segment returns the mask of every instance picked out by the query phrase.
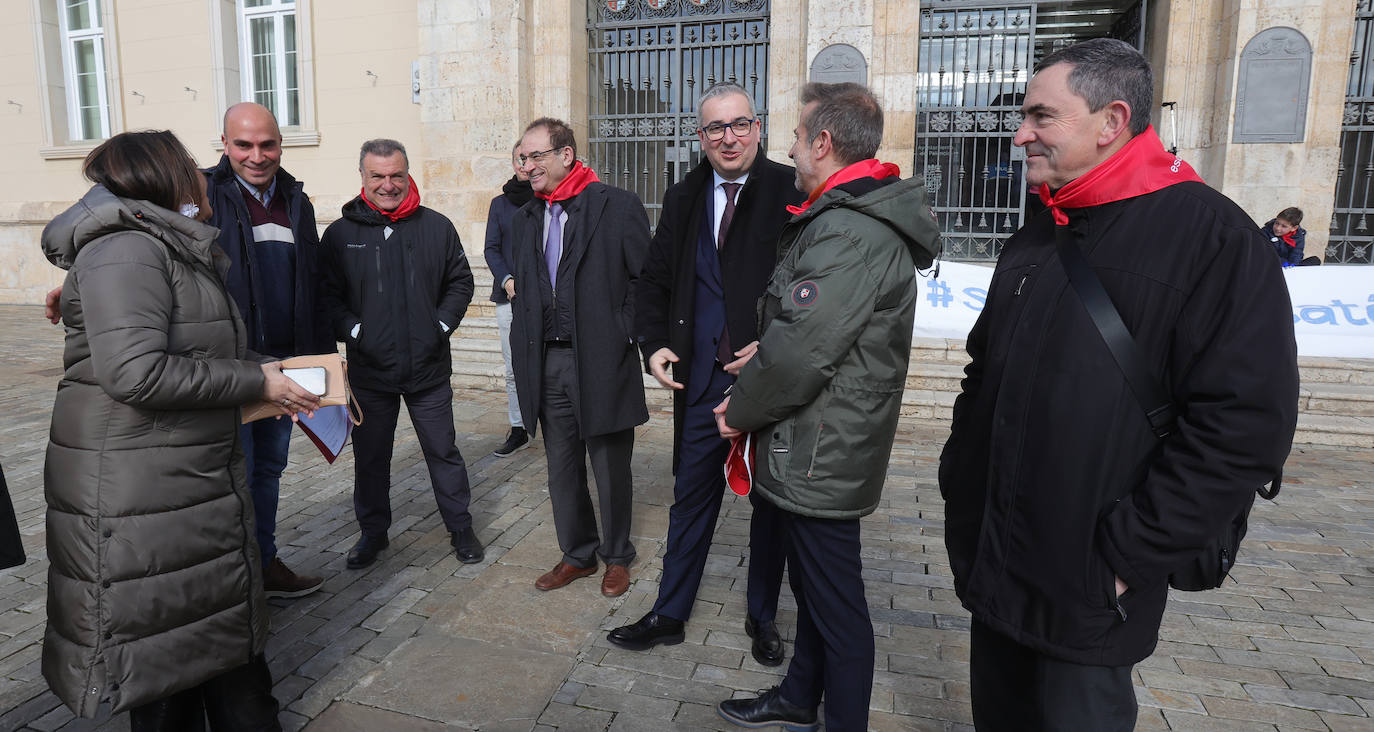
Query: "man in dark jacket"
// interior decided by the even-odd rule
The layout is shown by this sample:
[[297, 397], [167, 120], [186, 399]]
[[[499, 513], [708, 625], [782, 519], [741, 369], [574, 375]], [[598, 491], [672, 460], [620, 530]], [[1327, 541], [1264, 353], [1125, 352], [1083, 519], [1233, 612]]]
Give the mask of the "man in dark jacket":
[[518, 163], [519, 140], [512, 149], [513, 177], [504, 184], [502, 194], [492, 199], [490, 204], [485, 237], [484, 256], [493, 280], [491, 300], [496, 306], [498, 329], [505, 369], [505, 381], [508, 398], [508, 415], [510, 431], [505, 442], [492, 453], [499, 458], [506, 458], [529, 444], [530, 440], [521, 415], [512, 363], [510, 336], [512, 314], [509, 299], [515, 288], [509, 263], [511, 259], [511, 221], [516, 211], [534, 197], [527, 176]]
[[[1096, 39], [1061, 50], [1042, 61], [1027, 90], [1015, 143], [1027, 150], [1026, 179], [1040, 188], [1047, 208], [1007, 242], [992, 278], [985, 306], [967, 341], [971, 358], [940, 463], [940, 488], [946, 502], [946, 539], [957, 595], [973, 615], [970, 674], [974, 723], [982, 730], [1059, 729], [1131, 730], [1137, 717], [1130, 669], [1154, 650], [1172, 574], [1193, 562], [1282, 468], [1295, 427], [1298, 380], [1290, 306], [1283, 278], [1263, 237], [1239, 207], [1201, 181], [1185, 162], [1166, 152], [1149, 124], [1153, 85], [1149, 64], [1134, 48], [1118, 40]], [[1065, 272], [1059, 248], [1078, 247], [1140, 350], [1141, 367], [1163, 386], [1178, 417], [1159, 436]], [[1161, 221], [1169, 222], [1170, 236], [1158, 236]]]
[[445, 216], [419, 205], [419, 190], [408, 172], [408, 158], [402, 145], [394, 140], [380, 139], [364, 143], [360, 152], [361, 194], [342, 207], [343, 217], [329, 226], [322, 240], [325, 279], [321, 299], [335, 333], [347, 346], [350, 386], [365, 418], [353, 433], [355, 465], [354, 504], [362, 535], [346, 557], [349, 569], [369, 566], [387, 545], [391, 516], [389, 496], [391, 456], [400, 400], [406, 404], [429, 471], [438, 508], [458, 558], [465, 563], [478, 563], [485, 557], [469, 514], [470, 486], [465, 463], [457, 447], [452, 409], [451, 358], [448, 339], [463, 318], [474, 292], [473, 277], [455, 228]]
[[940, 239], [918, 179], [899, 180], [897, 166], [873, 160], [882, 137], [883, 113], [874, 95], [858, 84], [811, 84], [802, 89], [803, 108], [790, 155], [795, 163], [798, 188], [811, 194], [781, 231], [780, 259], [760, 306], [760, 344], [740, 372], [731, 394], [717, 409], [721, 436], [732, 440], [750, 432], [755, 443], [753, 489], [762, 499], [754, 510], [777, 512], [787, 538], [789, 578], [799, 607], [794, 654], [783, 683], [754, 698], [725, 700], [717, 708], [725, 720], [753, 728], [776, 724], [799, 730], [817, 727], [817, 707], [824, 698], [826, 730], [867, 730], [876, 646], [863, 588], [859, 518], [875, 511], [881, 495], [900, 410], [910, 352], [917, 292], [914, 270], [931, 263]]
[[[632, 341], [633, 295], [649, 239], [648, 219], [637, 195], [598, 182], [596, 174], [577, 160], [573, 131], [561, 120], [540, 117], [529, 125], [522, 138], [520, 160], [537, 198], [518, 210], [512, 222], [512, 353], [522, 414], [526, 426], [542, 425], [547, 459], [550, 500], [562, 559], [535, 582], [539, 590], [553, 590], [597, 571], [599, 557], [608, 565], [600, 587], [604, 595], [614, 597], [626, 592], [635, 549], [630, 540], [633, 480], [630, 467], [634, 428], [648, 420], [636, 349]], [[602, 524], [599, 536], [585, 478], [588, 458], [595, 478]]]
[[[225, 152], [216, 166], [206, 170], [207, 196], [214, 211], [208, 222], [221, 230], [218, 242], [231, 261], [225, 285], [237, 304], [247, 331], [249, 350], [275, 357], [332, 352], [337, 348], [317, 305], [319, 242], [314, 208], [301, 183], [281, 168], [281, 134], [272, 112], [259, 104], [244, 102], [230, 107], [225, 116], [222, 141]], [[241, 426], [241, 437], [254, 507], [256, 536], [264, 565], [264, 585], [267, 597], [301, 597], [320, 588], [322, 577], [295, 575], [277, 556], [275, 532], [281, 475], [287, 464], [292, 422], [287, 419], [262, 419]]]
[[[760, 126], [749, 94], [737, 84], [723, 83], [708, 89], [698, 103], [699, 139], [706, 158], [683, 181], [669, 188], [636, 294], [635, 332], [648, 372], [666, 388], [674, 389], [674, 497], [658, 598], [652, 610], [635, 623], [610, 631], [609, 642], [632, 651], [681, 642], [703, 574], [725, 490], [722, 470], [730, 443], [719, 436], [713, 413], [757, 339], [757, 304], [775, 264], [778, 235], [790, 215], [785, 207], [803, 200], [794, 183], [794, 169], [768, 160], [759, 147]], [[756, 512], [751, 524], [746, 633], [753, 638], [752, 655], [761, 665], [780, 665], [785, 651], [774, 620], [786, 554], [773, 512]]]

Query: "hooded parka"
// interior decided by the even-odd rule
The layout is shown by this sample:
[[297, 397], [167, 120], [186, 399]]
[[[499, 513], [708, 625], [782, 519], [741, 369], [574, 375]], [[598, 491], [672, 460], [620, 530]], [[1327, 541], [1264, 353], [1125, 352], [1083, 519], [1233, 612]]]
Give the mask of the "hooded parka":
[[863, 178], [831, 189], [782, 228], [779, 262], [760, 302], [760, 344], [755, 357], [744, 366], [733, 389], [726, 416], [728, 425], [755, 434], [754, 490], [775, 505], [798, 515], [830, 519], [854, 519], [874, 512], [880, 498], [905, 386], [917, 294], [915, 268], [929, 265], [938, 250], [939, 232], [929, 214], [921, 181]]
[[258, 363], [247, 360], [243, 324], [221, 280], [228, 261], [213, 243], [218, 230], [147, 202], [119, 198], [99, 185], [45, 228], [41, 244], [50, 262], [69, 270], [60, 300], [66, 330], [65, 371], [56, 395], [44, 475], [50, 567], [42, 671], [52, 690], [77, 716], [92, 717], [102, 699], [109, 699], [116, 712], [163, 698], [245, 664], [264, 649], [268, 628], [251, 507], [238, 443], [239, 405], [261, 395], [265, 379]]

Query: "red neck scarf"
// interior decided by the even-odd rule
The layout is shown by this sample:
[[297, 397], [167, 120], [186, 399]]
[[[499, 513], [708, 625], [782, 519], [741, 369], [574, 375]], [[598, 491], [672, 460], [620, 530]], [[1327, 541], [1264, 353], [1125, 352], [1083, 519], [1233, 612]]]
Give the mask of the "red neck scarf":
[[1297, 229], [1294, 229], [1285, 234], [1280, 238], [1290, 247], [1296, 247], [1296, 237]]
[[573, 166], [551, 194], [535, 192], [534, 196], [551, 203], [566, 200], [574, 197], [581, 193], [589, 184], [600, 181], [597, 175], [591, 168], [584, 165], [579, 161], [575, 161]]
[[1041, 185], [1039, 195], [1042, 201], [1052, 211], [1056, 225], [1067, 225], [1069, 219], [1063, 209], [1085, 208], [1144, 195], [1184, 181], [1203, 182], [1190, 165], [1165, 150], [1151, 125], [1107, 159], [1085, 174], [1075, 179], [1051, 194], [1049, 185]]
[[409, 190], [406, 196], [398, 207], [391, 211], [386, 211], [379, 208], [368, 199], [366, 188], [363, 188], [360, 195], [365, 204], [375, 211], [385, 216], [393, 223], [407, 217], [415, 212], [419, 208], [420, 197], [418, 186], [408, 174]]
[[790, 214], [797, 215], [802, 214], [818, 199], [825, 193], [835, 187], [861, 178], [870, 177], [876, 179], [881, 179], [900, 176], [900, 169], [896, 164], [882, 163], [875, 159], [868, 159], [847, 166], [834, 173], [820, 186], [816, 188], [802, 205], [798, 206], [789, 205], [785, 208]]

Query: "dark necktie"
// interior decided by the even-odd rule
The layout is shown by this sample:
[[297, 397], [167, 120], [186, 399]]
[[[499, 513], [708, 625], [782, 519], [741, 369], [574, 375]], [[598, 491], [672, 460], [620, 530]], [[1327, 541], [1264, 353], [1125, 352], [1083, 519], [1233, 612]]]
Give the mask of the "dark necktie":
[[730, 225], [732, 221], [736, 206], [735, 201], [736, 195], [742, 184], [729, 182], [721, 183], [726, 196], [726, 202], [716, 237], [718, 250], [723, 248]]
[[[731, 221], [735, 212], [735, 201], [736, 195], [741, 185], [740, 183], [726, 182], [721, 184], [727, 199], [718, 231], [717, 238], [718, 250], [723, 248]], [[730, 345], [727, 322], [723, 327], [718, 340], [716, 356], [721, 365], [729, 364], [733, 359], [733, 352]]]
[[561, 255], [561, 217], [562, 209], [558, 203], [551, 203], [549, 207], [550, 217], [545, 244], [545, 257], [551, 289], [556, 290], [556, 279], [558, 266]]

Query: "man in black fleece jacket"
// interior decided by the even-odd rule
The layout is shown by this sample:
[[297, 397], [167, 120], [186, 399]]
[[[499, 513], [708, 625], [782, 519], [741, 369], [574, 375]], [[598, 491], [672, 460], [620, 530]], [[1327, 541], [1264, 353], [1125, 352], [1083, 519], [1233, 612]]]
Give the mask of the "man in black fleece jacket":
[[379, 139], [364, 143], [359, 157], [363, 191], [342, 208], [343, 217], [330, 225], [322, 238], [324, 281], [320, 298], [336, 336], [347, 344], [349, 382], [365, 418], [353, 433], [355, 465], [354, 504], [362, 535], [347, 556], [348, 568], [368, 567], [388, 544], [390, 464], [400, 400], [404, 398], [429, 471], [439, 510], [458, 558], [465, 563], [481, 562], [484, 555], [469, 514], [470, 486], [464, 461], [458, 449], [452, 411], [451, 362], [448, 338], [461, 321], [474, 293], [473, 277], [455, 228], [445, 216], [419, 205], [419, 188], [409, 176], [405, 148], [395, 140]]

